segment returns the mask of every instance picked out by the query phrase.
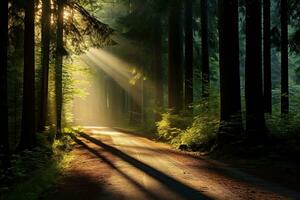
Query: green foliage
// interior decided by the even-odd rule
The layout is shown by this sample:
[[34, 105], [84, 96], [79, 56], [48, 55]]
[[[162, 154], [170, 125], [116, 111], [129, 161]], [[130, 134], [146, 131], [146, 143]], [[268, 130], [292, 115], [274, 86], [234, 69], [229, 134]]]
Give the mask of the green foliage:
[[177, 147], [183, 144], [192, 150], [197, 150], [202, 147], [209, 148], [212, 143], [215, 139], [219, 128], [219, 120], [218, 115], [213, 114], [203, 115], [199, 115], [193, 118], [189, 117], [185, 117], [178, 115], [173, 115], [169, 113], [164, 113], [162, 116], [162, 120], [156, 123], [157, 127], [157, 133], [160, 139], [167, 141]]
[[216, 138], [218, 130], [220, 125], [219, 118], [219, 99], [216, 91], [211, 91], [211, 97], [208, 99], [203, 99], [197, 103], [193, 104], [193, 113], [187, 112], [183, 114], [179, 115], [173, 115], [168, 112], [163, 114], [162, 115], [162, 121], [156, 122], [157, 128], [157, 134], [159, 138], [165, 141], [169, 142], [176, 147], [180, 147], [180, 145], [186, 145], [188, 149], [193, 150], [197, 150], [201, 149], [206, 150], [210, 148], [213, 144]]
[[53, 134], [49, 133], [38, 134], [38, 147], [32, 150], [27, 150], [21, 153], [12, 156], [12, 164], [10, 169], [4, 173], [1, 170], [0, 183], [0, 200], [33, 200], [38, 199], [42, 192], [51, 187], [54, 182], [58, 179], [60, 171], [67, 166], [73, 157], [66, 153], [70, 151], [73, 143], [69, 135], [64, 135], [60, 140], [56, 140], [52, 145], [51, 139]]
[[180, 143], [182, 144], [186, 144], [189, 148], [193, 150], [197, 150], [200, 148], [206, 148], [204, 147], [210, 148], [210, 146], [215, 139], [219, 128], [219, 119], [214, 116], [198, 116], [196, 117], [195, 117], [193, 122], [192, 125], [182, 132], [180, 136]]
[[180, 115], [174, 115], [169, 113], [171, 112], [167, 112], [167, 113], [162, 114], [162, 120], [158, 122], [156, 122], [157, 128], [157, 133], [160, 139], [170, 142], [179, 135], [180, 135], [181, 132], [188, 127], [191, 122], [191, 118], [189, 117], [184, 117]]
[[283, 118], [279, 112], [277, 112], [270, 115], [269, 114], [266, 118], [266, 121], [272, 135], [276, 137], [287, 138], [298, 136], [299, 136], [300, 130], [300, 114], [291, 115], [284, 117]]
[[282, 117], [280, 111], [280, 89], [277, 89], [273, 90], [273, 111], [272, 115], [267, 115], [266, 117], [266, 121], [272, 135], [282, 137], [291, 137], [299, 135], [300, 131], [300, 116], [299, 112], [300, 102], [300, 86], [298, 85], [290, 85], [289, 91], [290, 105], [290, 114], [287, 116]]
[[[88, 95], [85, 89], [88, 84], [88, 80], [90, 76], [89, 76], [91, 72], [89, 68], [84, 65], [79, 64], [74, 61], [75, 60], [70, 59], [65, 61], [65, 63], [63, 67], [63, 124], [65, 127], [72, 124], [73, 120], [73, 103], [74, 97], [78, 97], [83, 98], [87, 96]], [[73, 58], [79, 60], [77, 59], [79, 58], [75, 57]]]

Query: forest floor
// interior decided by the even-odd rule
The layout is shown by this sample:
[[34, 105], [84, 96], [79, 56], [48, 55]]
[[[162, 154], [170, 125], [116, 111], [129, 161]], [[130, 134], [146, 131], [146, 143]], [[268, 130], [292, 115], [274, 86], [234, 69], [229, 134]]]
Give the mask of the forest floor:
[[80, 200], [84, 199], [95, 200], [101, 199], [108, 200], [130, 199], [135, 200], [149, 199], [162, 200], [224, 199], [233, 200], [239, 199], [244, 200], [257, 199], [261, 200], [294, 199], [300, 199], [300, 192], [293, 190], [270, 181], [266, 181], [253, 175], [244, 172], [227, 164], [200, 157], [194, 154], [187, 153], [176, 150], [165, 144], [155, 142], [143, 137], [108, 128], [95, 127], [85, 128], [85, 130], [76, 138], [74, 137], [76, 144], [72, 153], [75, 158], [64, 172], [59, 182], [40, 199], [51, 200]]

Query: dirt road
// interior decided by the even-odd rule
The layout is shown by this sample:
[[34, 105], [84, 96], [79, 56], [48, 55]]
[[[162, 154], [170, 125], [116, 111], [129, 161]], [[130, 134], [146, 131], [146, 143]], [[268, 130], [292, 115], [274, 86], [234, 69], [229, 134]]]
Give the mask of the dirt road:
[[300, 199], [300, 194], [292, 191], [280, 186], [246, 174], [222, 164], [208, 161], [192, 155], [173, 150], [168, 145], [157, 143], [147, 139], [108, 128], [94, 127], [86, 127], [84, 133], [79, 136], [76, 140], [77, 145], [72, 153], [76, 156], [72, 162], [69, 169], [67, 169], [61, 181], [51, 193], [49, 199], [62, 200], [117, 200], [121, 199], [136, 200], [152, 199], [159, 200], [185, 200], [218, 199], [234, 200], [239, 199], [244, 200], [257, 199], [261, 200], [290, 199]]

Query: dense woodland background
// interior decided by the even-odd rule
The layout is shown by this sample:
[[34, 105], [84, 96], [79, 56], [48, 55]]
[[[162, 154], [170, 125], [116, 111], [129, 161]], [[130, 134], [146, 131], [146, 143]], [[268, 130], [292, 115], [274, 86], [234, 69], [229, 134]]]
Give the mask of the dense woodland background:
[[1, 0], [0, 21], [1, 38], [0, 42], [1, 108], [1, 168], [8, 169], [17, 160], [14, 156], [25, 150], [44, 152], [41, 143], [52, 144], [54, 140], [64, 137], [64, 129], [76, 125], [110, 126], [128, 128], [136, 127], [140, 131], [155, 135], [162, 140], [184, 149], [209, 151], [234, 146], [236, 151], [259, 146], [268, 146], [273, 150], [285, 148], [284, 153], [296, 155], [299, 151], [300, 115], [300, 0], [294, 0], [130, 0]]

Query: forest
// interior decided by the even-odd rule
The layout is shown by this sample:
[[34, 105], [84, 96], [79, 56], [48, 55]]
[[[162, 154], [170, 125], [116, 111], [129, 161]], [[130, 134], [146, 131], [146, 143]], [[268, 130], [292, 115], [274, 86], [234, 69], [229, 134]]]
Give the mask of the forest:
[[300, 199], [300, 171], [298, 158], [300, 151], [300, 0], [0, 0], [0, 7], [0, 173], [0, 200], [102, 199], [106, 200], [131, 199], [179, 200], [204, 199]]

